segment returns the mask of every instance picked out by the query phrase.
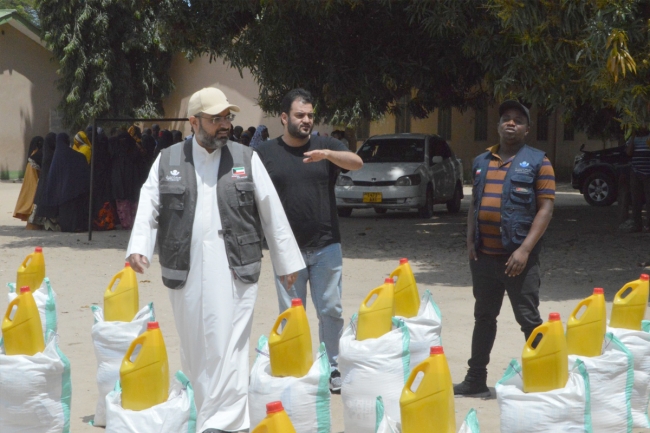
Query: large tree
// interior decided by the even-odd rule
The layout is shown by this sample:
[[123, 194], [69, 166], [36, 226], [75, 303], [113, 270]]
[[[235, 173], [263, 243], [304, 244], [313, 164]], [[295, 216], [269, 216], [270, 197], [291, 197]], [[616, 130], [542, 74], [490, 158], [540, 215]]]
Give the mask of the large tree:
[[45, 40], [59, 63], [59, 88], [64, 96], [61, 105], [65, 124], [72, 128], [82, 127], [95, 117], [156, 117], [162, 113], [162, 98], [173, 89], [169, 75], [171, 53], [164, 43], [155, 3], [148, 0], [36, 0]]

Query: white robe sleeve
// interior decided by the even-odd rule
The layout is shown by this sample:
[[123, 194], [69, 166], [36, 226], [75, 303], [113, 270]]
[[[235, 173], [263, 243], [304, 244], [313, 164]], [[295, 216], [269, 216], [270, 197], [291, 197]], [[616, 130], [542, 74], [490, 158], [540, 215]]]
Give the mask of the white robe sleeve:
[[127, 258], [134, 253], [140, 254], [146, 256], [150, 264], [151, 263], [157, 235], [159, 208], [159, 178], [158, 173], [159, 167], [160, 153], [152, 165], [148, 178], [141, 189], [137, 212], [132, 231], [126, 255]]
[[255, 198], [263, 230], [268, 244], [273, 265], [276, 274], [281, 276], [290, 274], [305, 268], [305, 264], [280, 200], [268, 173], [258, 155], [254, 151], [251, 163], [252, 173], [255, 185]]

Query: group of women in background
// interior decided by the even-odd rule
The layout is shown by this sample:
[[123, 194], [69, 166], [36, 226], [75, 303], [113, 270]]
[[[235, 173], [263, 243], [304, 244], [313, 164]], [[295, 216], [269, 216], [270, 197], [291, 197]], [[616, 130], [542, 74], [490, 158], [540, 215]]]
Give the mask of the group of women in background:
[[[28, 160], [21, 189], [13, 216], [27, 222], [27, 229], [41, 229], [68, 232], [88, 231], [89, 212], [91, 211], [93, 230], [113, 230], [119, 224], [122, 229], [131, 229], [136, 214], [140, 189], [157, 154], [164, 148], [173, 145], [175, 138], [170, 131], [161, 131], [157, 141], [151, 134], [143, 134], [135, 124], [126, 131], [117, 129], [108, 137], [101, 128], [97, 128], [95, 142], [91, 144], [92, 126], [78, 133], [71, 139], [67, 133], [49, 133], [44, 137], [33, 137], [28, 152]], [[90, 189], [90, 163], [94, 152], [94, 159], [92, 209], [89, 209]]]

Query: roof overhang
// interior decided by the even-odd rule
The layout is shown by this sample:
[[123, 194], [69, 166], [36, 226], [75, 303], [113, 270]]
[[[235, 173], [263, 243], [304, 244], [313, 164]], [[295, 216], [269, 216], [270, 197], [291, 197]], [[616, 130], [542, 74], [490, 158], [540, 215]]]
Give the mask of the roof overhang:
[[41, 32], [39, 28], [18, 14], [17, 10], [0, 10], [0, 25], [7, 24], [11, 26], [38, 44], [47, 49], [45, 42], [41, 39], [40, 34]]

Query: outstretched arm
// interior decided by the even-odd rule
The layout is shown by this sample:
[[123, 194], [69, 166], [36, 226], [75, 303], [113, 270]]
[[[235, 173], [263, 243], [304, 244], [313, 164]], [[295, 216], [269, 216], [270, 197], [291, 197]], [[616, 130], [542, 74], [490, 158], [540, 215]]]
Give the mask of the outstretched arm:
[[350, 151], [335, 151], [328, 149], [320, 149], [318, 150], [309, 151], [304, 153], [305, 157], [303, 161], [306, 163], [317, 162], [323, 160], [328, 160], [339, 167], [345, 170], [359, 170], [363, 165], [361, 158], [356, 154]]

